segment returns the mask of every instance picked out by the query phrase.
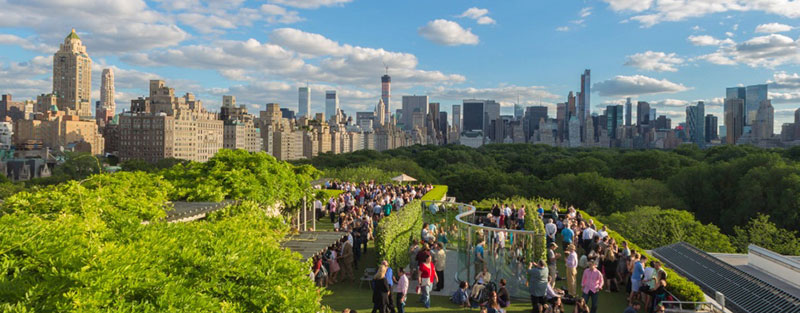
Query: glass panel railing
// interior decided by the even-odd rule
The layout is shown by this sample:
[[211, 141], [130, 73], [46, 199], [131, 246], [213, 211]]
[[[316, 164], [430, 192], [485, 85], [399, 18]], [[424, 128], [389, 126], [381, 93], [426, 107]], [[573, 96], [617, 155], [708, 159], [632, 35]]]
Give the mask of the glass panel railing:
[[[491, 276], [490, 282], [495, 283], [499, 287], [499, 280], [504, 278], [507, 282], [506, 287], [512, 297], [529, 299], [527, 272], [529, 262], [533, 260], [534, 245], [545, 245], [545, 235], [526, 230], [517, 230], [484, 226], [481, 224], [488, 212], [480, 212], [472, 205], [454, 202], [434, 201], [422, 201], [422, 207], [425, 211], [425, 222], [436, 224], [437, 229], [443, 229], [448, 242], [446, 249], [457, 252], [458, 269], [452, 276], [453, 282], [467, 281], [473, 286], [477, 274], [485, 268]], [[482, 242], [484, 263], [479, 261], [480, 242]]]

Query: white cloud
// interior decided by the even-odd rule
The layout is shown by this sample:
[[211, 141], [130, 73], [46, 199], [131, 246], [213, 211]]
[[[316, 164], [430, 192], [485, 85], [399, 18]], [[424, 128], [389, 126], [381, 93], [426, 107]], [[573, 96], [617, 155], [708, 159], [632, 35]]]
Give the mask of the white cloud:
[[736, 43], [732, 39], [728, 38], [721, 40], [708, 35], [698, 35], [696, 36], [692, 35], [687, 38], [687, 40], [696, 46], [713, 46], [726, 44], [727, 45], [731, 45]]
[[675, 53], [669, 53], [669, 54], [662, 52], [647, 51], [643, 53], [638, 53], [627, 57], [627, 60], [624, 65], [634, 67], [641, 70], [662, 72], [663, 71], [673, 72], [677, 71], [676, 66], [680, 66], [684, 63], [684, 59], [677, 57]]
[[725, 32], [725, 35], [730, 38], [730, 37], [734, 37], [734, 33], [730, 32]]
[[471, 7], [458, 16], [456, 17], [467, 18], [475, 20], [477, 23], [481, 25], [495, 24], [496, 22], [495, 20], [488, 16], [490, 10], [483, 8]]
[[557, 31], [565, 32], [570, 30], [571, 29], [567, 26], [559, 26], [561, 27], [557, 27], [556, 30]]
[[0, 34], [0, 44], [7, 45], [16, 45], [22, 47], [23, 49], [45, 53], [53, 53], [57, 51], [57, 47], [41, 43], [37, 43], [33, 42], [31, 38], [23, 38], [15, 35], [9, 34]]
[[789, 25], [778, 23], [770, 23], [766, 24], [761, 24], [756, 27], [755, 30], [756, 33], [773, 33], [786, 32], [791, 30], [795, 28], [794, 27]]
[[629, 20], [638, 21], [644, 27], [649, 27], [662, 22], [669, 22], [682, 21], [691, 18], [696, 18], [716, 13], [733, 12], [756, 11], [792, 18], [800, 17], [800, 2], [787, 0], [679, 0], [646, 0], [642, 1], [636, 0], [605, 0], [613, 11], [630, 11], [642, 14], [633, 16]]
[[23, 1], [3, 2], [0, 12], [0, 27], [19, 27], [23, 25], [33, 30], [37, 35], [34, 41], [53, 43], [59, 43], [69, 32], [73, 26], [94, 55], [112, 53], [148, 50], [155, 47], [167, 47], [176, 45], [188, 37], [187, 33], [173, 23], [171, 17], [151, 9], [144, 0], [98, 0], [66, 1], [33, 0]]
[[551, 93], [541, 86], [528, 86], [502, 85], [494, 88], [450, 88], [438, 87], [428, 91], [428, 95], [437, 99], [441, 99], [455, 101], [460, 101], [464, 99], [492, 99], [500, 102], [502, 106], [512, 106], [517, 100], [517, 96], [519, 95], [521, 103], [525, 105], [534, 105], [543, 102], [551, 102], [561, 97]]
[[615, 78], [595, 83], [592, 90], [596, 92], [601, 96], [607, 96], [611, 97], [622, 96], [630, 96], [647, 94], [666, 93], [672, 93], [684, 91], [690, 89], [683, 85], [669, 81], [665, 79], [657, 79], [641, 75], [626, 76], [618, 75]]
[[353, 0], [269, 0], [269, 2], [282, 5], [287, 6], [305, 9], [315, 9], [321, 7], [339, 6], [343, 5], [352, 1]]
[[592, 13], [592, 7], [585, 7], [580, 10], [579, 15], [581, 18], [585, 18], [591, 15]]
[[469, 28], [465, 29], [461, 27], [458, 23], [452, 21], [441, 19], [436, 19], [438, 20], [431, 21], [424, 26], [418, 29], [418, 33], [425, 38], [435, 43], [442, 45], [454, 46], [457, 45], [475, 45], [479, 43], [479, 39], [477, 35], [473, 34]]
[[789, 74], [783, 71], [773, 73], [773, 78], [767, 82], [771, 88], [778, 89], [800, 89], [800, 75], [796, 73]]
[[654, 101], [656, 102], [651, 102], [651, 105], [654, 105], [664, 107], [684, 107], [690, 104], [690, 102], [685, 100], [673, 99], [662, 99], [664, 100]]
[[652, 3], [652, 0], [603, 0], [615, 11], [627, 11], [640, 12], [649, 9]]
[[711, 63], [724, 65], [745, 64], [752, 67], [761, 67], [772, 68], [786, 64], [800, 64], [800, 42], [794, 40], [786, 36], [778, 34], [771, 34], [769, 35], [755, 37], [740, 43], [733, 45], [721, 45], [716, 52], [698, 57]]

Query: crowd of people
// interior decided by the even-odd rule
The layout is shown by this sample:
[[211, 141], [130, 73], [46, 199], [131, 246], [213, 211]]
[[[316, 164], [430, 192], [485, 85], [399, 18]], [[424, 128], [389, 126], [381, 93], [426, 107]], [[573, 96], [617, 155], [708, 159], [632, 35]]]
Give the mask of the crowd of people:
[[[488, 214], [473, 221], [479, 225], [500, 229], [491, 231], [491, 235], [478, 231], [475, 245], [471, 251], [475, 276], [473, 281], [458, 281], [458, 287], [450, 298], [452, 302], [465, 307], [479, 308], [481, 312], [503, 312], [512, 303], [505, 277], [494, 282], [487, 257], [502, 255], [521, 268], [524, 261], [528, 268], [517, 270], [516, 277], [507, 278], [520, 280], [529, 290], [533, 311], [537, 313], [565, 312], [564, 304], [572, 305], [573, 313], [595, 313], [601, 305], [598, 296], [601, 292], [617, 292], [626, 294], [629, 304], [624, 313], [643, 312], [665, 312], [661, 301], [668, 300], [666, 272], [658, 261], [648, 261], [646, 256], [630, 249], [627, 242], [618, 243], [610, 236], [606, 227], [597, 227], [592, 219], [585, 219], [572, 206], [562, 215], [554, 205], [548, 211], [538, 204], [535, 211], [545, 224], [546, 240], [546, 259], [530, 262], [523, 258], [523, 245], [515, 241], [513, 229], [524, 230], [526, 207], [502, 204], [493, 206]], [[330, 255], [315, 259], [314, 272], [325, 267], [330, 273], [328, 284], [352, 278], [352, 269], [366, 248], [366, 241], [371, 239], [378, 220], [390, 215], [392, 211], [429, 191], [432, 186], [392, 186], [340, 183], [330, 187], [348, 191], [331, 200], [323, 207], [322, 203], [315, 204], [319, 211], [333, 213], [337, 229], [348, 233], [347, 237], [330, 249]], [[419, 294], [419, 301], [426, 309], [431, 306], [430, 292], [443, 290], [445, 281], [446, 247], [449, 230], [445, 226], [425, 223], [418, 237], [409, 248], [410, 267], [393, 270], [385, 260], [381, 262], [370, 284], [373, 291], [373, 312], [389, 313], [404, 312], [411, 281], [416, 281], [415, 291]], [[560, 274], [557, 265], [560, 260], [564, 260], [565, 270]], [[486, 240], [491, 241], [492, 250], [486, 251]], [[363, 249], [353, 248], [363, 245]]]
[[[585, 219], [573, 207], [569, 207], [566, 214], [560, 214], [555, 204], [548, 213], [539, 206], [537, 212], [545, 224], [547, 252], [547, 260], [530, 265], [529, 275], [534, 312], [563, 312], [563, 302], [575, 303], [574, 312], [596, 313], [599, 306], [598, 293], [603, 292], [626, 292], [630, 305], [625, 312], [638, 312], [639, 308], [644, 308], [645, 312], [663, 312], [664, 308], [660, 303], [668, 299], [666, 273], [657, 261], [648, 262], [647, 257], [629, 248], [627, 242], [618, 243], [610, 236], [606, 227], [597, 227], [592, 219]], [[565, 262], [565, 273], [558, 273], [557, 261], [562, 258]], [[565, 280], [565, 287], [562, 291], [556, 287], [555, 281]], [[577, 279], [579, 268], [583, 270], [579, 286]], [[560, 250], [557, 241], [560, 236], [562, 246]]]

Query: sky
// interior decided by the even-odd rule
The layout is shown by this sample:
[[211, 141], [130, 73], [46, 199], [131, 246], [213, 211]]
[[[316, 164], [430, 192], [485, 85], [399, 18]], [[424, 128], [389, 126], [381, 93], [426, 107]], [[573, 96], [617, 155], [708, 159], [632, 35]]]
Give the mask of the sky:
[[392, 78], [392, 111], [400, 107], [402, 95], [427, 95], [445, 110], [467, 98], [500, 100], [503, 114], [510, 114], [517, 98], [522, 105], [546, 105], [555, 116], [555, 103], [564, 102], [569, 91], [580, 91], [580, 75], [584, 69], [592, 69], [591, 111], [601, 113], [606, 105], [621, 104], [627, 96], [634, 101], [647, 101], [676, 124], [685, 120], [685, 106], [704, 100], [707, 112], [721, 117], [725, 87], [768, 84], [775, 113], [776, 133], [783, 122], [792, 122], [794, 110], [800, 106], [800, 0], [657, 0], [537, 1], [407, 0], [401, 1], [329, 0], [0, 0], [0, 93], [11, 93], [15, 99], [35, 99], [35, 95], [51, 92], [52, 55], [73, 27], [77, 30], [93, 61], [93, 101], [99, 99], [100, 74], [103, 68], [115, 69], [117, 112], [130, 108], [130, 100], [147, 94], [149, 79], [162, 79], [180, 95], [191, 91], [212, 111], [220, 107], [222, 95], [233, 95], [254, 114], [273, 101], [296, 111], [298, 86], [311, 86], [313, 112], [324, 112], [324, 90], [337, 90], [345, 113], [373, 110], [380, 97], [380, 77], [387, 69]]

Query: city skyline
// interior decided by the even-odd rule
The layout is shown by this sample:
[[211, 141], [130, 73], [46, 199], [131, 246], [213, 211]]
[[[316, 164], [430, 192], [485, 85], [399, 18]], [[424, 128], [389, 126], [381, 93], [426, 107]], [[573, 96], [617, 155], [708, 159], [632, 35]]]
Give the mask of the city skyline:
[[[429, 95], [430, 101], [442, 103], [443, 112], [464, 99], [493, 99], [502, 104], [501, 114], [513, 114], [513, 105], [518, 96], [524, 106], [546, 104], [552, 116], [569, 91], [580, 92], [579, 74], [584, 68], [593, 70], [590, 112], [597, 112], [609, 105], [624, 104], [627, 94], [635, 101], [645, 101], [677, 122], [684, 120], [686, 106], [704, 100], [707, 112], [721, 117], [725, 87], [769, 83], [775, 111], [775, 132], [793, 117], [800, 91], [796, 66], [799, 58], [792, 16], [797, 16], [798, 5], [777, 1], [772, 5], [751, 5], [737, 0], [712, 9], [701, 5], [671, 8], [654, 3], [611, 0], [551, 5], [513, 1], [506, 3], [444, 1], [433, 4], [414, 2], [404, 5], [343, 0], [315, 1], [269, 1], [263, 4], [238, 1], [226, 3], [200, 2], [195, 7], [182, 2], [162, 3], [126, 1], [124, 5], [106, 2], [82, 6], [63, 3], [7, 4], [6, 24], [0, 24], [0, 45], [7, 48], [0, 59], [0, 93], [12, 93], [16, 99], [32, 99], [51, 90], [50, 61], [65, 31], [74, 27], [92, 56], [91, 108], [99, 100], [100, 80], [104, 67], [115, 70], [117, 113], [128, 106], [130, 100], [146, 94], [148, 79], [166, 79], [178, 89], [194, 93], [213, 110], [219, 110], [221, 95], [236, 95], [253, 113], [274, 101], [296, 111], [297, 88], [310, 84], [312, 112], [324, 112], [324, 90], [337, 90], [342, 109], [350, 115], [360, 111], [372, 111], [381, 94], [379, 78], [388, 70], [393, 82], [389, 112], [397, 109], [403, 95]], [[366, 27], [369, 22], [390, 24], [392, 36], [380, 36], [380, 27]], [[381, 21], [348, 17], [381, 12]], [[348, 19], [348, 24], [329, 27], [331, 20]], [[419, 15], [401, 23], [411, 10]], [[21, 18], [43, 23], [13, 23]], [[518, 12], [528, 11], [540, 20]], [[59, 18], [43, 19], [58, 13]]]

